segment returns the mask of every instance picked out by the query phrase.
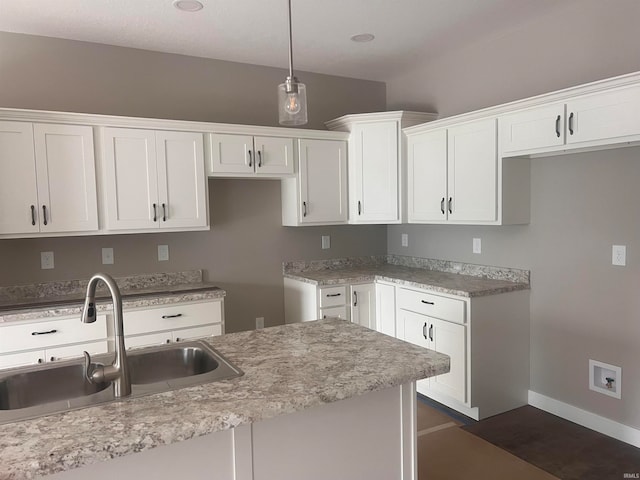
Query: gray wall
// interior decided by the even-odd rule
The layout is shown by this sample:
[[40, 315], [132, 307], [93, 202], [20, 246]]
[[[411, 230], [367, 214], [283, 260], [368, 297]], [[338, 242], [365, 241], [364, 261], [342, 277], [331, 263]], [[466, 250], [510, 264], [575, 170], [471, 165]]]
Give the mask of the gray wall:
[[[208, 232], [4, 240], [0, 240], [0, 285], [90, 277], [98, 269], [119, 275], [204, 268], [207, 279], [227, 290], [226, 311], [227, 331], [236, 331], [254, 328], [256, 316], [264, 316], [266, 326], [283, 322], [283, 293], [281, 267], [282, 261], [386, 253], [386, 226], [311, 227], [293, 228], [281, 226], [280, 182], [272, 180], [209, 180], [212, 229]], [[56, 39], [0, 33], [0, 106], [249, 124], [277, 125], [276, 87], [286, 72], [276, 69]], [[299, 77], [308, 84], [310, 127], [324, 129], [323, 122], [349, 112], [385, 110], [385, 84], [300, 72]], [[39, 269], [40, 251], [54, 251], [56, 268], [50, 271]], [[101, 265], [101, 247], [114, 247], [115, 263], [112, 267]], [[170, 262], [157, 262], [158, 244], [169, 244]], [[321, 235], [331, 235], [331, 250], [321, 250]]]
[[[640, 148], [629, 148], [532, 160], [531, 225], [499, 227], [432, 226], [405, 225], [388, 227], [389, 252], [532, 270], [531, 311], [531, 390], [639, 429], [640, 422], [640, 375], [637, 343], [640, 338], [640, 298], [636, 292], [640, 283], [640, 232], [638, 228], [640, 197]], [[415, 69], [388, 82], [388, 105], [392, 108], [432, 106], [445, 116], [526, 97], [640, 69], [640, 44], [637, 31], [640, 3], [633, 0], [571, 2], [555, 16], [543, 18], [433, 61], [420, 63]], [[588, 362], [590, 358], [623, 367], [622, 401], [588, 390]], [[627, 267], [611, 266], [611, 245], [627, 244]], [[482, 237], [482, 255], [472, 254], [472, 237]], [[409, 248], [400, 247], [400, 233], [409, 233]]]

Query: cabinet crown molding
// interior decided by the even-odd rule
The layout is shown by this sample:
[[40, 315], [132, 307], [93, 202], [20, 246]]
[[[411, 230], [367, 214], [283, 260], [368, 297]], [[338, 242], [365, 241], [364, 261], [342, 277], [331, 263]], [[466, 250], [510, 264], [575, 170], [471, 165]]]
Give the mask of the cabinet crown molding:
[[324, 123], [328, 129], [332, 130], [350, 132], [354, 123], [369, 122], [392, 121], [399, 121], [402, 128], [433, 121], [439, 116], [435, 113], [407, 111], [389, 111], [385, 112], [379, 112], [359, 114], [353, 114], [345, 115]]

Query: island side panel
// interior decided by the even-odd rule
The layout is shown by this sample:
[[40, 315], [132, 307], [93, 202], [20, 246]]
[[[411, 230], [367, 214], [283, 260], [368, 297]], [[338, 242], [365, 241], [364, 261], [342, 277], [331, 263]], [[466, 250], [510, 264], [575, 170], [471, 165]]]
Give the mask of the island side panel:
[[317, 286], [311, 284], [284, 277], [285, 324], [309, 321], [318, 319], [317, 296]]
[[254, 480], [322, 480], [344, 478], [360, 479], [381, 478], [412, 480], [416, 479], [415, 440], [415, 396], [410, 394], [416, 390], [412, 383], [325, 405], [304, 411], [259, 422], [252, 425], [253, 437], [253, 456]]

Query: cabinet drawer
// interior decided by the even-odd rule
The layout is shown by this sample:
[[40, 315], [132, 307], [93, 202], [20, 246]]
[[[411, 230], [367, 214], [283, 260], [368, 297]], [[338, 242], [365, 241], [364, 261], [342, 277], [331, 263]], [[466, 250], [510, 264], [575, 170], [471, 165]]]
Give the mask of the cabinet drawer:
[[124, 312], [124, 328], [125, 336], [144, 334], [155, 331], [172, 330], [222, 322], [222, 301], [217, 301], [196, 303], [168, 305], [149, 309]]
[[105, 353], [108, 351], [107, 340], [101, 340], [101, 341], [72, 345], [50, 348], [46, 349], [46, 362], [52, 362], [72, 358], [78, 358], [83, 357], [83, 352], [86, 351], [91, 355]]
[[346, 304], [346, 286], [338, 286], [334, 287], [320, 288], [319, 293], [320, 301], [319, 299], [320, 308], [331, 307], [333, 306], [344, 305]]
[[171, 342], [172, 338], [171, 332], [163, 332], [159, 333], [154, 333], [143, 335], [129, 336], [125, 337], [125, 345], [126, 349], [137, 348], [152, 346], [162, 345], [167, 344]]
[[420, 291], [411, 290], [400, 288], [398, 291], [398, 308], [407, 310], [457, 323], [465, 323], [465, 301], [453, 299]]
[[95, 323], [83, 324], [80, 320], [80, 316], [11, 325], [0, 327], [0, 353], [5, 353], [23, 350], [41, 349], [51, 346], [93, 341], [107, 338], [106, 315], [98, 315]]
[[176, 342], [186, 341], [205, 337], [218, 336], [222, 334], [222, 329], [221, 324], [216, 324], [214, 325], [210, 325], [179, 330], [172, 332], [173, 336], [173, 340]]
[[334, 317], [338, 317], [342, 319], [349, 320], [349, 315], [348, 310], [346, 305], [341, 306], [322, 309], [320, 311], [320, 317], [323, 318]]
[[0, 355], [0, 369], [33, 365], [41, 363], [44, 363], [45, 354], [44, 350], [38, 350], [34, 351], [22, 352], [4, 355]]

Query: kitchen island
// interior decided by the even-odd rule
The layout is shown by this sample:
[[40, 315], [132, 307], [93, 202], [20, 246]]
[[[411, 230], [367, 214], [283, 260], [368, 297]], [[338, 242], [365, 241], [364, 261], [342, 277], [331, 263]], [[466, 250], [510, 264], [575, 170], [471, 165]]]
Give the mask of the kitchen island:
[[404, 342], [339, 319], [317, 321], [231, 334], [207, 339], [209, 343], [244, 372], [242, 377], [0, 426], [0, 479], [18, 479], [52, 475], [51, 479], [110, 478], [175, 478], [178, 474], [191, 479], [230, 479], [347, 478], [415, 478], [415, 380], [448, 372], [449, 357]]

